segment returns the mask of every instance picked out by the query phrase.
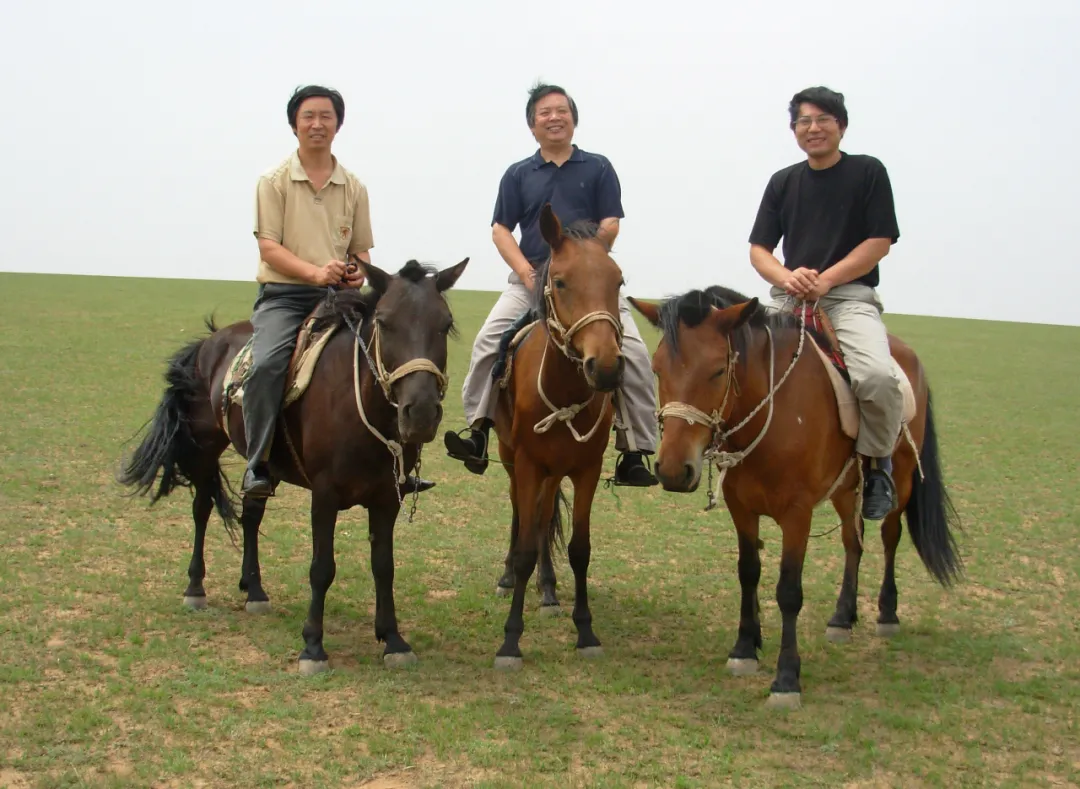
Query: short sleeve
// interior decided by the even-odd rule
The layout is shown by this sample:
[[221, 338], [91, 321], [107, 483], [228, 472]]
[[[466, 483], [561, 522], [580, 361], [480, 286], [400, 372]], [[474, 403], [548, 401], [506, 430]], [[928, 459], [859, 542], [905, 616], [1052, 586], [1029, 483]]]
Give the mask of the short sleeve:
[[596, 216], [598, 221], [609, 218], [622, 219], [625, 215], [621, 199], [621, 185], [615, 169], [609, 161], [604, 161], [598, 180], [596, 192], [597, 205]]
[[492, 224], [497, 223], [513, 231], [523, 218], [524, 212], [522, 199], [514, 168], [510, 168], [504, 174], [501, 180], [493, 214]]
[[281, 243], [283, 239], [283, 233], [285, 206], [285, 196], [278, 188], [270, 177], [264, 176], [258, 180], [256, 195], [256, 204], [254, 234], [256, 238], [265, 239]]
[[759, 245], [771, 251], [775, 249], [783, 234], [780, 212], [780, 198], [775, 183], [771, 178], [764, 191], [749, 239], [750, 244]]
[[358, 184], [358, 192], [354, 211], [352, 237], [348, 251], [354, 254], [360, 254], [369, 250], [374, 246], [372, 230], [370, 218], [369, 199], [367, 188], [362, 184]]
[[880, 161], [874, 160], [867, 174], [865, 205], [866, 231], [866, 238], [887, 238], [893, 243], [897, 242], [900, 234], [895, 210], [893, 194], [887, 170]]

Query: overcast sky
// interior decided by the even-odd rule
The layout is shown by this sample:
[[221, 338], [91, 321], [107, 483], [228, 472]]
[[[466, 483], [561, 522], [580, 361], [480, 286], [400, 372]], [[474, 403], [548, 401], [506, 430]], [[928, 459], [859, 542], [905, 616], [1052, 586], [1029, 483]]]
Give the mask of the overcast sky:
[[876, 155], [887, 165], [894, 188], [902, 239], [884, 263], [880, 292], [888, 312], [1080, 324], [1076, 292], [1080, 117], [1080, 4], [1079, 0], [860, 2], [655, 3], [564, 0], [525, 4], [504, 0], [321, 2], [40, 2], [4, 0], [0, 55], [7, 88], [0, 131], [7, 185], [0, 193], [0, 270], [253, 280], [258, 257], [252, 231], [255, 179], [295, 148], [284, 107], [294, 86], [314, 81], [343, 91], [347, 112], [334, 152], [370, 188], [376, 264], [395, 269], [411, 257], [444, 265], [472, 257], [461, 289], [501, 290], [508, 271], [490, 241], [490, 220], [498, 182], [505, 168], [536, 149], [523, 117], [527, 89], [538, 77], [565, 86], [582, 111], [576, 143], [610, 157], [622, 181], [626, 218], [615, 250], [632, 295], [654, 298], [718, 282], [763, 297], [768, 290], [749, 265], [747, 236], [769, 174], [802, 158], [787, 126], [786, 103], [796, 90], [821, 83], [845, 93], [851, 120], [843, 150]]

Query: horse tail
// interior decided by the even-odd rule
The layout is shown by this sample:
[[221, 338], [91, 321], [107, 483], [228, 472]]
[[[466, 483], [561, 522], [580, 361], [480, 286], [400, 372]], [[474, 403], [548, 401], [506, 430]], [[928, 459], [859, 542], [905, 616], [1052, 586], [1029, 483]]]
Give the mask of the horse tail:
[[556, 551], [565, 549], [565, 534], [563, 512], [564, 508], [569, 516], [570, 506], [560, 483], [557, 488], [552, 517], [547, 534], [548, 546], [553, 557]]
[[[229, 484], [217, 459], [209, 457], [209, 452], [198, 443], [193, 427], [195, 407], [199, 400], [206, 398], [206, 386], [197, 373], [197, 358], [206, 338], [189, 342], [170, 358], [164, 376], [167, 385], [153, 416], [140, 431], [149, 427], [141, 442], [117, 476], [120, 484], [133, 488], [132, 494], [149, 495], [151, 505], [179, 487], [210, 487], [205, 492], [210, 495], [220, 516], [229, 528], [237, 522], [236, 508], [228, 494]], [[205, 323], [212, 332], [216, 329], [211, 318]]]
[[944, 484], [934, 419], [931, 392], [927, 390], [925, 433], [920, 455], [921, 475], [918, 466], [913, 472], [912, 492], [905, 510], [910, 534], [917, 552], [930, 574], [943, 586], [949, 586], [961, 573], [962, 563], [950, 526], [953, 522], [959, 526], [959, 519]]

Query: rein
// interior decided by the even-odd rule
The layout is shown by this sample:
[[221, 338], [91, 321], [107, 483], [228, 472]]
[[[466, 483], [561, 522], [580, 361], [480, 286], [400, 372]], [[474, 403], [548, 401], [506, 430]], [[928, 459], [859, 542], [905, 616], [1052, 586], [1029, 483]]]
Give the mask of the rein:
[[[580, 357], [575, 353], [571, 343], [574, 335], [587, 325], [597, 321], [608, 321], [615, 329], [618, 345], [621, 349], [624, 336], [621, 321], [606, 310], [592, 311], [576, 321], [567, 329], [559, 319], [555, 305], [550, 270], [544, 289], [547, 316], [546, 325], [550, 342], [545, 345], [537, 375], [537, 391], [542, 401], [552, 413], [534, 425], [534, 432], [538, 434], [545, 433], [558, 422], [564, 422], [577, 442], [584, 443], [593, 438], [604, 418], [605, 408], [601, 409], [596, 422], [586, 434], [582, 435], [573, 424], [573, 419], [593, 402], [596, 395], [595, 390], [586, 402], [563, 407], [556, 406], [545, 393], [542, 384], [542, 375], [549, 345], [554, 344], [563, 355], [581, 369], [583, 363]], [[611, 393], [604, 393], [605, 406], [610, 401]]]

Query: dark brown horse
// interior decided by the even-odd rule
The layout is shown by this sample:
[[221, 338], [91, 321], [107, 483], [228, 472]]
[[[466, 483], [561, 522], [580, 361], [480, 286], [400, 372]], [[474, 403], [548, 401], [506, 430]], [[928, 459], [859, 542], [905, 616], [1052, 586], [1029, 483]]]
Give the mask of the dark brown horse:
[[518, 346], [506, 384], [499, 394], [494, 428], [499, 440], [499, 454], [509, 475], [512, 510], [510, 557], [514, 581], [513, 596], [502, 645], [494, 662], [497, 668], [520, 668], [523, 659], [518, 643], [523, 631], [523, 609], [527, 585], [540, 555], [542, 605], [550, 610], [558, 606], [550, 551], [561, 534], [561, 481], [568, 477], [573, 484], [573, 530], [567, 553], [575, 579], [575, 602], [572, 617], [578, 632], [577, 651], [584, 656], [600, 655], [601, 646], [593, 630], [587, 594], [587, 573], [590, 560], [590, 513], [614, 419], [612, 395], [621, 382], [624, 367], [619, 301], [623, 275], [591, 223], [564, 228], [548, 204], [542, 209], [539, 221], [543, 237], [551, 247], [551, 259], [537, 271], [534, 311], [540, 321]]
[[[329, 660], [322, 644], [325, 595], [335, 577], [334, 536], [338, 513], [357, 505], [368, 509], [372, 569], [376, 590], [375, 636], [385, 643], [384, 660], [388, 666], [415, 662], [415, 655], [398, 631], [393, 595], [393, 530], [401, 505], [400, 482], [417, 461], [421, 447], [435, 437], [442, 415], [448, 337], [455, 327], [445, 295], [465, 269], [468, 259], [440, 272], [410, 261], [395, 276], [360, 261], [371, 290], [333, 293], [317, 310], [321, 324], [341, 326], [325, 345], [306, 391], [279, 418], [268, 466], [274, 482], [285, 481], [310, 490], [313, 553], [310, 568], [311, 603], [303, 632], [305, 647], [299, 657], [301, 674], [326, 670]], [[165, 375], [167, 386], [146, 435], [121, 474], [120, 481], [155, 501], [180, 486], [193, 488], [194, 545], [184, 602], [194, 607], [205, 607], [203, 544], [207, 525], [213, 507], [229, 526], [237, 517], [218, 458], [231, 443], [242, 456], [246, 451], [242, 407], [229, 407], [227, 433], [223, 424], [223, 381], [232, 361], [252, 336], [252, 324], [246, 320], [217, 330], [210, 321], [211, 336], [188, 344], [171, 358]], [[266, 499], [244, 497], [240, 518], [245, 543], [240, 589], [247, 592], [247, 610], [265, 609], [269, 599], [262, 586], [258, 555], [258, 534]]]
[[[846, 560], [843, 583], [828, 630], [831, 637], [850, 632], [856, 618], [856, 600], [863, 527], [856, 501], [861, 489], [861, 469], [852, 440], [841, 429], [837, 398], [825, 365], [810, 345], [817, 338], [794, 313], [772, 310], [727, 288], [714, 287], [668, 300], [662, 306], [631, 300], [632, 304], [664, 333], [652, 360], [658, 378], [662, 436], [656, 469], [665, 490], [691, 493], [700, 485], [703, 463], [716, 459], [724, 469], [723, 496], [739, 536], [738, 573], [743, 594], [738, 638], [729, 656], [728, 669], [739, 675], [757, 671], [757, 651], [762, 645], [757, 592], [760, 577], [759, 518], [766, 515], [778, 523], [783, 534], [777, 600], [784, 623], [770, 706], [798, 706], [801, 692], [796, 623], [802, 604], [802, 572], [814, 508], [828, 497], [841, 518]], [[889, 636], [898, 628], [895, 559], [903, 513], [919, 556], [932, 576], [945, 586], [959, 573], [961, 564], [949, 525], [955, 514], [943, 483], [928, 378], [914, 350], [890, 335], [890, 350], [911, 382], [917, 413], [899, 439], [892, 459], [899, 504], [881, 523], [886, 565], [879, 597], [878, 633]]]

